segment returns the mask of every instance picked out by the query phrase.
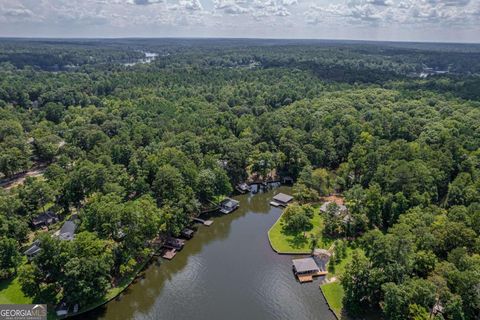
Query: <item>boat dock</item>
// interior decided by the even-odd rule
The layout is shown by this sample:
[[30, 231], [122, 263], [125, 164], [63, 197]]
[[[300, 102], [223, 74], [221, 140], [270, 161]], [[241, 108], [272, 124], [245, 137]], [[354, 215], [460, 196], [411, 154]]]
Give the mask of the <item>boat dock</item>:
[[208, 226], [212, 225], [213, 224], [213, 220], [205, 220], [198, 218], [193, 218], [192, 220], [196, 222], [202, 223], [203, 225]]

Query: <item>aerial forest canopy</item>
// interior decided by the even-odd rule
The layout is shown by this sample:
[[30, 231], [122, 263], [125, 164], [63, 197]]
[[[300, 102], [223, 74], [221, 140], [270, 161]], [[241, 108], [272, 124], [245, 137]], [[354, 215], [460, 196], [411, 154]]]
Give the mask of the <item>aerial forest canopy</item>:
[[[433, 308], [438, 310], [437, 319], [480, 319], [480, 45], [259, 40], [41, 40], [3, 39], [0, 43], [0, 276], [4, 279], [18, 278], [24, 294], [40, 301], [90, 304], [106, 295], [111, 288], [131, 274], [151, 253], [147, 243], [159, 235], [178, 235], [190, 219], [221, 196], [232, 194], [234, 184], [242, 182], [253, 172], [265, 177], [270, 171], [294, 179], [298, 197], [313, 200], [334, 190], [345, 195], [352, 218], [348, 226], [334, 218], [325, 221], [329, 236], [347, 239], [362, 248], [343, 278], [345, 309], [353, 318], [372, 311], [388, 319], [428, 319]], [[66, 221], [76, 222], [75, 238], [69, 242], [50, 235]], [[51, 225], [48, 232], [41, 232], [31, 223], [40, 215], [55, 214], [58, 226]], [[22, 253], [35, 242], [43, 249], [28, 263]], [[158, 54], [149, 64], [143, 61], [146, 52]], [[24, 175], [30, 176], [12, 187], [9, 183]]]

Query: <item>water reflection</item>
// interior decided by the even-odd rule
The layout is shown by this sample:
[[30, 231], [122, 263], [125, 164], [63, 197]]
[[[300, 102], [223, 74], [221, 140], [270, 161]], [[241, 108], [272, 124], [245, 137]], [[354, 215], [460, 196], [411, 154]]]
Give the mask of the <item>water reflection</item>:
[[320, 293], [317, 282], [300, 285], [295, 279], [291, 270], [291, 257], [274, 254], [269, 245], [266, 233], [281, 213], [281, 209], [269, 206], [270, 198], [277, 192], [292, 193], [289, 188], [281, 187], [277, 190], [261, 191], [255, 195], [247, 194], [236, 197], [240, 202], [240, 208], [232, 214], [223, 216], [213, 216], [214, 222], [211, 227], [199, 226], [198, 231], [192, 240], [188, 241], [184, 249], [171, 261], [155, 260], [145, 272], [145, 278], [132, 285], [119, 301], [113, 301], [102, 308], [86, 315], [88, 319], [220, 319], [334, 319]]

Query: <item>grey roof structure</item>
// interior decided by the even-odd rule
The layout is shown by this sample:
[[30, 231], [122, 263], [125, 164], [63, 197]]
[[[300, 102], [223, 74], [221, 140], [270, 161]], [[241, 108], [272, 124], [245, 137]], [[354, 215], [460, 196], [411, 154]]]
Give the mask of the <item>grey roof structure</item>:
[[233, 212], [233, 211], [239, 207], [239, 201], [229, 198], [227, 198], [220, 203], [220, 212], [224, 213], [225, 214]]
[[59, 238], [62, 240], [72, 240], [74, 237], [75, 232], [76, 228], [76, 224], [72, 221], [66, 221], [63, 225], [59, 232]]
[[[344, 205], [338, 205], [337, 203], [337, 209], [335, 214], [337, 215], [339, 214], [346, 213], [348, 210], [346, 206]], [[320, 207], [320, 211], [323, 212], [327, 212], [330, 205], [335, 203], [330, 201], [323, 203]]]
[[50, 211], [45, 212], [33, 218], [32, 221], [33, 226], [38, 227], [36, 226], [45, 225], [49, 225], [54, 223], [58, 221], [58, 216], [54, 213]]
[[41, 251], [41, 248], [36, 244], [34, 244], [23, 253], [28, 256], [33, 256], [37, 254]]
[[289, 195], [283, 193], [279, 193], [273, 197], [273, 201], [274, 200], [278, 202], [285, 203], [285, 204], [291, 202], [289, 201], [293, 200], [293, 197]]
[[314, 272], [319, 272], [320, 270], [317, 264], [313, 258], [305, 258], [301, 259], [296, 259], [292, 260], [294, 268], [297, 273]]

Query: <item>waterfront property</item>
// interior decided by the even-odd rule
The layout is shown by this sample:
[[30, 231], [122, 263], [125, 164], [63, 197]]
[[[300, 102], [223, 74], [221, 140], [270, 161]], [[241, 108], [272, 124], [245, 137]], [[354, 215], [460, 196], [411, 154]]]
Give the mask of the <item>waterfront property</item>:
[[316, 212], [311, 220], [313, 227], [312, 229], [300, 234], [293, 234], [284, 229], [284, 222], [281, 216], [268, 232], [268, 239], [273, 250], [278, 253], [285, 254], [311, 254], [311, 244], [309, 240], [313, 235], [317, 240], [317, 246], [326, 248], [330, 246], [330, 241], [322, 236], [322, 232], [324, 228], [324, 216]]
[[313, 258], [304, 258], [300, 259], [296, 259], [292, 260], [293, 266], [293, 270], [298, 279], [301, 283], [313, 281], [313, 277], [322, 275], [326, 275], [327, 272], [321, 270]]
[[226, 214], [228, 214], [236, 210], [239, 206], [239, 202], [236, 200], [229, 198], [227, 198], [221, 202], [220, 205], [220, 212]]
[[276, 206], [281, 206], [286, 207], [293, 199], [293, 197], [289, 195], [283, 193], [279, 193], [273, 197], [273, 201], [270, 202], [271, 205]]
[[352, 217], [348, 211], [348, 209], [344, 204], [335, 202], [333, 201], [329, 201], [325, 202], [321, 205], [320, 210], [322, 213], [326, 213], [333, 210], [333, 214], [338, 217], [342, 218], [342, 222], [346, 224], [350, 223], [352, 221]]

